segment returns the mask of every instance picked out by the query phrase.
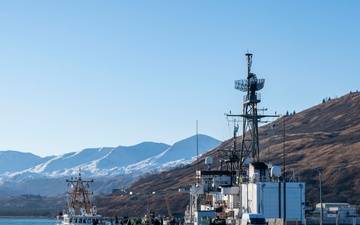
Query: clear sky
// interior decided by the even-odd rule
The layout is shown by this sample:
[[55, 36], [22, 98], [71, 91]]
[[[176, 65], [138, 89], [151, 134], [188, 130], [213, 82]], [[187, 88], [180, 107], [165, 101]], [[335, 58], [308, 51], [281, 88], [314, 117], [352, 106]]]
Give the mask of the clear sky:
[[260, 78], [265, 78], [265, 88], [260, 91], [262, 98], [259, 108], [268, 108], [267, 114], [298, 112], [320, 103], [327, 97], [336, 98], [360, 88], [360, 0], [339, 1], [246, 1], [182, 0], [166, 1], [150, 0], [96, 1], [92, 0], [60, 1], [21, 0], [8, 1], [2, 0], [0, 4], [0, 150], [13, 150], [33, 153], [40, 156], [58, 155], [91, 147], [133, 145], [145, 141], [161, 142], [170, 144], [196, 134], [196, 120], [198, 120], [198, 131], [223, 141], [232, 136], [232, 124], [228, 124], [224, 112], [241, 113], [244, 93], [234, 89], [234, 80], [246, 79], [246, 52], [254, 53], [252, 71]]

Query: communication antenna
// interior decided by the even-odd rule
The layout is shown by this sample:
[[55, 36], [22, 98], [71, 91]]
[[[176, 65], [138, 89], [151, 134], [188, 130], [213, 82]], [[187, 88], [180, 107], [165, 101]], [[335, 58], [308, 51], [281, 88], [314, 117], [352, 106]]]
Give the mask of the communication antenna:
[[[197, 171], [200, 171], [199, 162], [200, 164], [199, 159], [199, 154], [198, 141], [199, 143], [198, 136], [198, 120], [196, 120], [196, 144], [197, 160]], [[200, 183], [200, 178], [198, 178], [198, 183]]]

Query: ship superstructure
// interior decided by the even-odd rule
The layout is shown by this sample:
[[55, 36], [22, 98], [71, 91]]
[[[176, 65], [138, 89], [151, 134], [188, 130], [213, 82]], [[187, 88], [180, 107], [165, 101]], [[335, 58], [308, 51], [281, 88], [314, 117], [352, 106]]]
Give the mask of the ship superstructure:
[[305, 219], [305, 183], [298, 180], [294, 177], [290, 181], [285, 178], [285, 174], [280, 167], [265, 163], [260, 160], [259, 153], [260, 152], [258, 126], [262, 118], [267, 117], [279, 117], [276, 115], [268, 115], [258, 114], [258, 105], [261, 100], [259, 91], [264, 87], [265, 79], [258, 79], [256, 75], [251, 72], [252, 58], [252, 54], [248, 53], [246, 55], [248, 68], [246, 79], [235, 81], [235, 89], [242, 91], [246, 93], [243, 100], [243, 114], [239, 115], [226, 114], [228, 118], [242, 118], [242, 130], [241, 145], [237, 145], [237, 134], [239, 126], [234, 124], [234, 131], [233, 144], [231, 148], [219, 150], [219, 155], [221, 159], [221, 166], [219, 170], [210, 170], [213, 158], [208, 158], [204, 161], [208, 166], [208, 170], [195, 171], [198, 183], [192, 185], [190, 192], [190, 205], [186, 214], [188, 223], [194, 223], [194, 225], [201, 225], [211, 224], [214, 218], [222, 219], [229, 224], [239, 224], [243, 213], [259, 213], [264, 214], [268, 221], [272, 221], [278, 223], [277, 220], [286, 221], [295, 221], [304, 225]]

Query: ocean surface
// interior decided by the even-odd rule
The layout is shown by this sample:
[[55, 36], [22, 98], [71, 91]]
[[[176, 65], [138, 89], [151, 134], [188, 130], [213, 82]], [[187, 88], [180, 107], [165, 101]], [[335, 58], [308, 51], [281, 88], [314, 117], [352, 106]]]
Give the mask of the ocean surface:
[[0, 225], [38, 225], [55, 225], [57, 221], [55, 220], [57, 219], [46, 219], [28, 218], [0, 218]]

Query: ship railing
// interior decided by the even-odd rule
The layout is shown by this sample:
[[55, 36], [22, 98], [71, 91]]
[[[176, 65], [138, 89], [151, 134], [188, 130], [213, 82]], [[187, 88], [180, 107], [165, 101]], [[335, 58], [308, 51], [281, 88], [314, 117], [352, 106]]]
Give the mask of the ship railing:
[[255, 98], [257, 99], [250, 99], [250, 96], [248, 95], [244, 95], [243, 97], [243, 101], [246, 102], [250, 101], [251, 100], [258, 102], [262, 101], [261, 100], [261, 93], [255, 93]]

